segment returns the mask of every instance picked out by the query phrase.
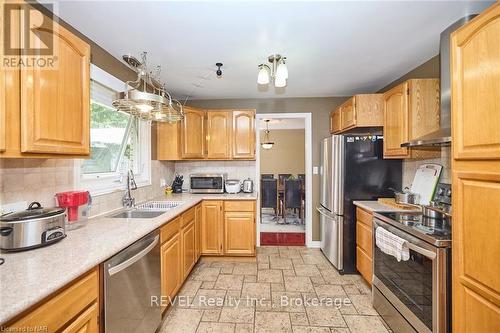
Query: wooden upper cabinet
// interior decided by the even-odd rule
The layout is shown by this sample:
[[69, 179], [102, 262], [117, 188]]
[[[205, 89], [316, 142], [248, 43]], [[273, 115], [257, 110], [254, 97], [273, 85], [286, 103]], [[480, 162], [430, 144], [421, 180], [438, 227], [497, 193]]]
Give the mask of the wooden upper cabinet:
[[232, 113], [232, 123], [233, 127], [232, 132], [232, 158], [237, 159], [255, 159], [255, 110], [234, 110]]
[[205, 111], [203, 110], [186, 107], [184, 109], [184, 117], [181, 123], [181, 154], [182, 158], [189, 159], [204, 158], [206, 154], [205, 151]]
[[500, 74], [499, 70], [500, 48], [500, 9], [498, 3], [488, 10], [454, 33], [451, 38], [452, 74], [452, 118], [453, 140], [453, 154], [456, 159], [500, 159]]
[[202, 238], [201, 245], [201, 253], [205, 255], [223, 255], [223, 248], [222, 244], [223, 240], [223, 228], [222, 213], [223, 201], [202, 201], [202, 227], [201, 234]]
[[37, 68], [29, 68], [21, 70], [21, 79], [20, 83], [21, 95], [21, 152], [63, 154], [74, 154], [88, 155], [90, 151], [90, 46], [54, 21], [50, 28], [42, 27], [36, 29], [37, 34], [41, 37], [54, 38], [54, 48], [57, 60], [55, 69]]
[[207, 114], [207, 158], [212, 159], [229, 159], [231, 156], [231, 124], [232, 120], [230, 111], [209, 111]]
[[408, 156], [408, 148], [402, 148], [401, 144], [408, 141], [408, 93], [407, 95], [408, 85], [406, 82], [393, 88], [384, 94], [384, 122], [383, 126], [384, 140], [384, 158], [403, 158]]
[[401, 147], [401, 144], [417, 138], [426, 135], [439, 129], [440, 117], [440, 109], [439, 100], [440, 96], [439, 83], [439, 79], [411, 79], [391, 89], [384, 94], [384, 158], [435, 158], [440, 156], [440, 149], [431, 147], [427, 148], [409, 148]]
[[156, 155], [153, 154], [153, 159], [162, 160], [181, 160], [181, 153], [180, 149], [181, 143], [181, 122], [171, 123], [164, 122], [160, 122], [156, 124]]
[[340, 107], [338, 107], [330, 113], [330, 133], [335, 134], [339, 132], [340, 132], [341, 128], [340, 117]]
[[379, 127], [383, 126], [383, 94], [360, 94], [350, 98], [331, 113], [330, 120], [330, 132], [334, 134], [358, 128], [364, 128]]

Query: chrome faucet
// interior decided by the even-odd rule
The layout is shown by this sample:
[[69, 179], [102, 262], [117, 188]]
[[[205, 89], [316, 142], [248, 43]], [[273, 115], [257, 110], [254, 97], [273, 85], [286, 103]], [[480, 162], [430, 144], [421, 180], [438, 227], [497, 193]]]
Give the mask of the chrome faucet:
[[136, 181], [135, 183], [134, 175], [132, 170], [129, 170], [127, 174], [127, 188], [125, 193], [122, 199], [122, 203], [124, 207], [128, 208], [132, 208], [135, 204], [135, 200], [136, 199], [131, 196], [131, 190], [136, 190], [137, 188]]

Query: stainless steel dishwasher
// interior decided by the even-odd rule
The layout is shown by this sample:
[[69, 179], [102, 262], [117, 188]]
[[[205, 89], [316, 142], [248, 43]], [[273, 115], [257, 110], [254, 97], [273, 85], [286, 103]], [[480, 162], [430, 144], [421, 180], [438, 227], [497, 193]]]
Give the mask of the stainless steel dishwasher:
[[156, 331], [161, 321], [161, 308], [152, 301], [152, 297], [159, 299], [161, 291], [160, 278], [160, 246], [158, 230], [149, 234], [120, 252], [104, 263], [104, 316], [106, 333], [126, 333], [131, 332], [152, 333]]

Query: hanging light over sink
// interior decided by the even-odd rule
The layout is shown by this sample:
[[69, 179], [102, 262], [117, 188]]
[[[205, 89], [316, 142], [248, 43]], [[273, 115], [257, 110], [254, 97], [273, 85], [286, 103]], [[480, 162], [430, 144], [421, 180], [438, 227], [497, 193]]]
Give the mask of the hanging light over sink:
[[161, 67], [157, 66], [154, 73], [148, 69], [147, 62], [147, 52], [142, 52], [140, 61], [136, 58], [130, 55], [123, 55], [124, 61], [137, 73], [137, 77], [135, 81], [127, 81], [125, 85], [125, 90], [117, 94], [117, 98], [113, 101], [112, 105], [119, 111], [127, 113], [144, 120], [160, 122], [175, 122], [180, 121], [183, 117], [183, 108], [180, 102], [172, 98], [164, 83], [161, 83], [160, 78]]

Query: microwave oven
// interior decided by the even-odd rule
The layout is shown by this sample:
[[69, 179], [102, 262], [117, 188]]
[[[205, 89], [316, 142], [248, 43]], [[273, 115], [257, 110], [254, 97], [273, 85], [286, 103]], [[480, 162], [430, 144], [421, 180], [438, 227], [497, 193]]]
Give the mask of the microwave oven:
[[220, 173], [218, 174], [190, 174], [189, 179], [190, 177], [190, 193], [224, 193], [224, 187], [225, 181], [228, 175], [224, 173]]

